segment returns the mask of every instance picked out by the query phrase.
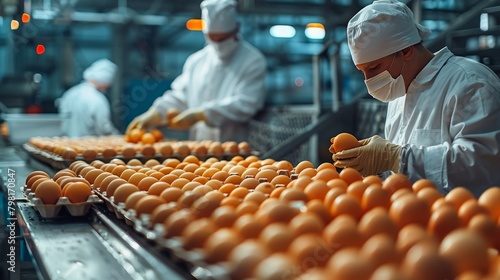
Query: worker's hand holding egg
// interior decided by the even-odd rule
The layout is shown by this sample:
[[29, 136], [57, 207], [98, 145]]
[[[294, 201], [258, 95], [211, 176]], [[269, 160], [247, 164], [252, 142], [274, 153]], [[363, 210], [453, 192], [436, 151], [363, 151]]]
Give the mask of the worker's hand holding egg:
[[359, 141], [360, 146], [357, 147], [351, 146], [353, 148], [344, 148], [349, 146], [339, 146], [338, 151], [335, 144], [339, 136], [335, 137], [333, 145], [335, 152], [332, 157], [335, 162], [335, 166], [340, 168], [351, 167], [359, 171], [363, 176], [374, 175], [390, 170], [398, 172], [401, 151], [402, 147], [398, 145], [394, 144], [379, 136], [377, 135]]

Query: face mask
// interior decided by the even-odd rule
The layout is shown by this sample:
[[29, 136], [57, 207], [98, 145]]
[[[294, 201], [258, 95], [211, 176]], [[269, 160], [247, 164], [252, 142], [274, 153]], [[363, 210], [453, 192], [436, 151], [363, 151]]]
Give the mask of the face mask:
[[239, 42], [234, 38], [230, 38], [226, 40], [219, 42], [215, 42], [207, 38], [207, 42], [211, 45], [212, 45], [217, 55], [220, 59], [224, 59], [232, 55], [236, 50], [239, 44]]
[[[404, 63], [400, 73], [400, 75], [395, 79], [392, 77], [388, 70], [386, 70], [371, 78], [365, 81], [366, 86], [370, 95], [379, 100], [384, 102], [388, 102], [396, 99], [405, 95], [406, 93], [405, 85], [403, 77], [401, 74], [404, 68], [405, 64]], [[389, 69], [389, 71], [392, 66], [396, 53]]]

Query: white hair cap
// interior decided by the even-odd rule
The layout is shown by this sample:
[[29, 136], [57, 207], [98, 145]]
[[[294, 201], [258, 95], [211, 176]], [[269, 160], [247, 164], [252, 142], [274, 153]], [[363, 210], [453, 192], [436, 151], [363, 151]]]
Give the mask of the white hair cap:
[[236, 29], [237, 25], [237, 13], [236, 9], [237, 3], [233, 0], [205, 0], [200, 3], [202, 19], [204, 23], [203, 33], [227, 33], [232, 31]]
[[355, 65], [367, 63], [379, 59], [425, 40], [432, 33], [429, 29], [415, 22], [412, 11], [403, 3], [395, 0], [375, 0], [373, 3], [365, 7], [354, 16], [349, 22], [347, 28], [347, 33], [348, 43], [353, 61]]
[[107, 59], [101, 59], [96, 61], [86, 69], [83, 73], [83, 78], [86, 80], [90, 80], [100, 84], [105, 84], [110, 85], [114, 78], [116, 71], [117, 67], [114, 63]]

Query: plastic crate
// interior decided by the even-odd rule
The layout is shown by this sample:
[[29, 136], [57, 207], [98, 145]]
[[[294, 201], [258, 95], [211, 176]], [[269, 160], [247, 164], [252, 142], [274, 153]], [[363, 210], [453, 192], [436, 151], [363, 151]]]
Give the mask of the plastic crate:
[[69, 116], [57, 114], [3, 114], [2, 117], [6, 122], [8, 126], [8, 138], [11, 143], [17, 145], [25, 143], [32, 137], [48, 137], [61, 136], [62, 132], [61, 128], [63, 119], [67, 118]]

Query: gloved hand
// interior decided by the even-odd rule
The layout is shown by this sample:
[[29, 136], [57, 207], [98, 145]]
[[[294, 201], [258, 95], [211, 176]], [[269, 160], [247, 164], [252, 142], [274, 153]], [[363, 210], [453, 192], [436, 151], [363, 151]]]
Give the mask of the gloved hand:
[[199, 121], [205, 121], [205, 114], [203, 109], [201, 108], [192, 108], [194, 109], [189, 109], [185, 110], [173, 118], [170, 122], [169, 127], [175, 129], [188, 129], [192, 126]]
[[394, 172], [398, 172], [402, 146], [394, 144], [383, 138], [377, 135], [359, 141], [362, 145], [361, 147], [345, 150], [332, 155], [332, 159], [335, 161], [334, 166], [341, 168], [351, 167], [359, 171], [363, 176], [376, 175], [382, 172], [390, 170]]
[[127, 128], [126, 133], [128, 135], [132, 129], [137, 128], [141, 129], [144, 127], [158, 126], [162, 125], [166, 125], [168, 121], [167, 122], [166, 118], [162, 118], [159, 112], [154, 108], [150, 108], [149, 110], [133, 119]]

